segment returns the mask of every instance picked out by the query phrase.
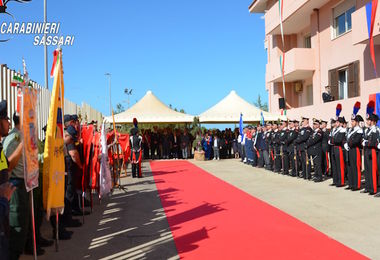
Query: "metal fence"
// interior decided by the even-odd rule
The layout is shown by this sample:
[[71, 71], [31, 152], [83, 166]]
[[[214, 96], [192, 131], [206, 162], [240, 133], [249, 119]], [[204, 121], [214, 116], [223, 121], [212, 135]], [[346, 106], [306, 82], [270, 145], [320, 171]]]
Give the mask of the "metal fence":
[[[17, 102], [17, 89], [11, 86], [11, 82], [14, 76], [22, 77], [22, 75], [13, 70], [9, 69], [5, 64], [0, 64], [0, 100], [7, 100], [8, 104], [8, 115], [11, 119], [13, 114], [16, 110]], [[31, 81], [33, 88], [40, 90], [39, 94], [39, 98], [37, 106], [38, 122], [38, 135], [41, 140], [44, 138], [44, 134], [41, 128], [46, 125], [48, 120], [50, 103], [51, 96], [51, 92], [47, 89], [35, 82]], [[102, 122], [103, 116], [100, 112], [94, 109], [89, 105], [85, 103], [82, 103], [82, 107], [67, 99], [64, 99], [64, 110], [65, 114], [77, 114], [84, 121], [91, 122], [92, 120]], [[12, 127], [14, 126], [12, 120]]]

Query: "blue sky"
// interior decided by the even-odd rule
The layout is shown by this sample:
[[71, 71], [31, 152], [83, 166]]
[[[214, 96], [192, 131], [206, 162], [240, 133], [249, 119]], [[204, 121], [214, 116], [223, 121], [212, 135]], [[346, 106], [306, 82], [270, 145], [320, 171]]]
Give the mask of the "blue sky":
[[[183, 1], [173, 0], [159, 1], [155, 0], [137, 1], [128, 0], [90, 1], [58, 1], [48, 0], [48, 21], [61, 23], [60, 35], [75, 35], [74, 46], [63, 47], [63, 59], [65, 83], [65, 97], [79, 104], [84, 101], [105, 114], [109, 114], [108, 82], [103, 73], [108, 72], [112, 73], [112, 104], [122, 103], [126, 107], [127, 96], [123, 92], [124, 88], [133, 88], [132, 105], [150, 89], [164, 102], [192, 114], [199, 114], [213, 105], [234, 89], [249, 102], [256, 100], [258, 93], [266, 102], [265, 79], [266, 54], [264, 48], [264, 20], [258, 15], [250, 15], [247, 9], [252, 0], [201, 0]], [[44, 85], [44, 70], [43, 47], [33, 46], [34, 35], [18, 35], [8, 42], [0, 44], [0, 62], [15, 70], [22, 70], [21, 59], [25, 57], [31, 79]], [[43, 22], [43, 0], [33, 0], [28, 4], [13, 2], [8, 3], [8, 11], [12, 13], [19, 22]], [[48, 51], [49, 55], [49, 72], [51, 66], [54, 47], [50, 47]], [[53, 85], [50, 79], [49, 88]]]

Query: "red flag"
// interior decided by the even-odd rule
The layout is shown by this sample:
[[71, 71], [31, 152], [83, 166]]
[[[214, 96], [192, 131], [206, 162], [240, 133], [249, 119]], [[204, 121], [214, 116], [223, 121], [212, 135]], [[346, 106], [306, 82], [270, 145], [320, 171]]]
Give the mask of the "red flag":
[[99, 132], [96, 132], [93, 137], [92, 139], [93, 151], [93, 157], [91, 158], [92, 170], [90, 174], [91, 174], [91, 189], [97, 189], [99, 186], [99, 182], [100, 164], [98, 159], [100, 152], [99, 146], [100, 142], [100, 136], [101, 136]]
[[374, 43], [373, 35], [375, 20], [377, 8], [378, 0], [372, 0], [372, 4], [371, 21], [370, 38], [370, 49], [371, 57], [374, 67], [376, 75], [377, 75], [376, 62], [375, 58]]
[[2, 0], [0, 0], [0, 6], [3, 6], [3, 4]]

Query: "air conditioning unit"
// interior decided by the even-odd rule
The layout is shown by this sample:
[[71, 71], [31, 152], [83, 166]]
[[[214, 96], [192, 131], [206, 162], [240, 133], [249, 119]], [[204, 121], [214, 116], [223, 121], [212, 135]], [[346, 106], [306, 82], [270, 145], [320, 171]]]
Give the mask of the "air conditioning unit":
[[294, 84], [295, 93], [296, 92], [298, 93], [303, 91], [303, 87], [302, 82], [299, 81], [297, 82], [292, 83]]

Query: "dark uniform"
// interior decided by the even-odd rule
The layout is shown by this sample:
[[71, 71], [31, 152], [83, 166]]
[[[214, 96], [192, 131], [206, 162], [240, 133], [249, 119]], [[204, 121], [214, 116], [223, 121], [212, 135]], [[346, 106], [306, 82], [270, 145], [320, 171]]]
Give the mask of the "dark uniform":
[[305, 126], [307, 127], [302, 127], [299, 132], [298, 136], [296, 140], [298, 152], [300, 153], [301, 163], [302, 173], [302, 177], [305, 179], [311, 179], [311, 173], [310, 156], [308, 155], [307, 148], [307, 143], [306, 143], [310, 136], [312, 132], [312, 130], [310, 126]]
[[281, 149], [280, 138], [280, 134], [281, 134], [279, 130], [275, 130], [272, 135], [272, 139], [274, 154], [274, 172], [276, 172], [280, 173], [282, 166]]
[[132, 177], [134, 178], [136, 177], [141, 178], [142, 176], [141, 168], [142, 152], [142, 137], [138, 135], [138, 129], [134, 127], [131, 131], [130, 142], [131, 151], [131, 155], [132, 173]]
[[361, 127], [357, 126], [352, 128], [348, 131], [347, 140], [345, 146], [346, 150], [348, 150], [348, 158], [349, 156], [348, 165], [349, 163], [348, 172], [348, 184], [350, 189], [355, 190], [360, 189], [361, 185], [361, 172], [362, 164], [361, 160], [362, 156], [361, 150], [362, 150], [361, 142], [363, 137], [363, 131]]
[[[331, 176], [330, 166], [329, 155], [330, 151], [330, 147], [328, 144], [328, 142], [330, 134], [330, 130], [329, 130], [326, 128], [322, 129], [322, 131], [323, 136], [322, 137], [322, 173], [326, 176]], [[322, 121], [326, 123], [328, 122]]]
[[288, 145], [289, 131], [287, 127], [284, 127], [280, 132], [280, 138], [279, 136], [280, 142], [280, 154], [282, 154], [281, 160], [282, 169], [282, 173], [286, 175], [290, 174], [289, 173], [289, 158]]
[[[334, 177], [333, 178], [333, 183], [331, 184], [335, 185], [337, 184], [336, 182], [336, 178], [337, 166], [335, 161], [334, 148], [333, 142], [335, 134], [337, 133], [338, 129], [338, 127], [335, 127], [331, 129], [329, 136], [329, 142], [328, 140], [330, 152], [329, 155], [331, 168], [330, 166], [330, 176]], [[336, 120], [332, 120], [333, 123]]]
[[[343, 146], [345, 142], [346, 134], [346, 129], [342, 127], [338, 127], [332, 137], [331, 142], [333, 146], [334, 162], [336, 171], [332, 172], [334, 173], [333, 178], [333, 183], [338, 187], [344, 186], [345, 182], [345, 162], [343, 150]], [[339, 118], [338, 121], [343, 122], [344, 120], [343, 118]]]
[[[378, 166], [377, 157], [377, 143], [379, 138], [379, 134], [378, 130], [376, 126], [370, 126], [365, 132], [363, 140], [364, 152], [365, 174], [365, 190], [371, 194], [377, 193], [377, 170]], [[378, 117], [375, 115], [371, 115], [372, 118], [375, 119]]]
[[[308, 155], [310, 156], [314, 166], [315, 179], [316, 183], [322, 181], [322, 145], [323, 133], [321, 129], [320, 128], [316, 128], [312, 133], [309, 138], [307, 142], [307, 147]], [[314, 124], [319, 123], [319, 121], [318, 120], [314, 120]]]
[[291, 175], [294, 177], [298, 176], [298, 171], [299, 171], [297, 163], [297, 157], [296, 159], [297, 153], [296, 140], [298, 136], [298, 131], [295, 129], [290, 129], [288, 135], [288, 149], [290, 161], [290, 166], [292, 169]]
[[274, 133], [271, 129], [271, 131], [267, 131], [265, 135], [266, 143], [268, 146], [269, 160], [269, 164], [265, 166], [267, 170], [271, 170], [272, 171], [274, 167], [274, 152], [273, 139]]

